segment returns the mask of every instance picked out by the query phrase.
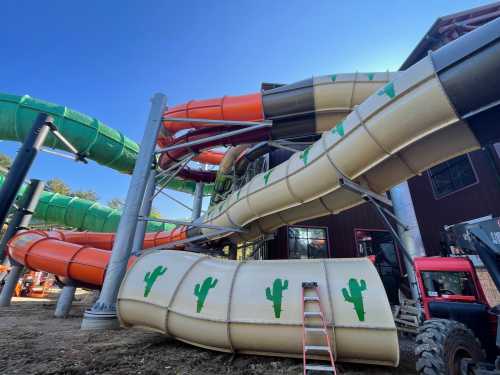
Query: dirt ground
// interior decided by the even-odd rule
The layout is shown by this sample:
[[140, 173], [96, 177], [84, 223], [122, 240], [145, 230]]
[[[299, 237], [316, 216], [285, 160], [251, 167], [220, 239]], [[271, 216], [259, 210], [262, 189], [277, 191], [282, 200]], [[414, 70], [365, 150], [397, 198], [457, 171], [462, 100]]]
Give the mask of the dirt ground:
[[[302, 374], [302, 365], [300, 360], [266, 357], [224, 354], [190, 346], [158, 334], [134, 330], [96, 331], [92, 332], [79, 330], [82, 315], [86, 306], [81, 303], [75, 304], [68, 319], [56, 319], [52, 316], [55, 305], [55, 300], [20, 299], [15, 300], [10, 308], [0, 308], [0, 374], [203, 374]], [[396, 369], [363, 365], [338, 364], [338, 372], [344, 374], [414, 374], [414, 364], [412, 356], [413, 346], [411, 342], [406, 340], [401, 341], [402, 359], [400, 367]]]

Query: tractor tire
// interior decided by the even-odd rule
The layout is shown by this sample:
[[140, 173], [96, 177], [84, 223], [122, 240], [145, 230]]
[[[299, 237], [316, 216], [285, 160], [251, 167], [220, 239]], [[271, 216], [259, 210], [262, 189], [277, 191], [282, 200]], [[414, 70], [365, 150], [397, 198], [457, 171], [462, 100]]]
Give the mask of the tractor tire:
[[417, 374], [428, 375], [456, 375], [460, 374], [460, 363], [462, 358], [471, 358], [475, 363], [485, 359], [485, 353], [482, 348], [481, 344], [472, 331], [463, 324], [454, 320], [438, 319], [432, 319], [425, 322], [418, 330], [415, 349]]

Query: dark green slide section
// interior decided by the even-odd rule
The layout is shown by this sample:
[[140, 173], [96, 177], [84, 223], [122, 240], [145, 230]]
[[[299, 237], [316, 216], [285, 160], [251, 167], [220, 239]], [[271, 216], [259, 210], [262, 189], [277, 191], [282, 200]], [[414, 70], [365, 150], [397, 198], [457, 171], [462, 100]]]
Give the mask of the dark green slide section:
[[[97, 232], [115, 232], [118, 226], [119, 220], [121, 215], [121, 211], [100, 204], [96, 202], [75, 197], [66, 196], [61, 194], [43, 191], [33, 217], [46, 223], [75, 228], [81, 230], [85, 230]], [[168, 231], [176, 227], [171, 224], [152, 222], [148, 222], [147, 227], [147, 232], [162, 231]], [[0, 186], [4, 184], [5, 176], [0, 175]], [[23, 194], [26, 187], [24, 184], [17, 195]]]
[[[51, 114], [59, 131], [82, 153], [86, 154], [88, 158], [123, 173], [131, 174], [133, 170], [139, 149], [138, 144], [96, 119], [71, 109], [41, 100], [32, 98], [28, 95], [20, 96], [0, 93], [0, 139], [22, 142], [31, 128], [35, 119], [40, 112]], [[169, 183], [168, 188], [188, 193], [194, 193], [196, 183], [179, 179], [175, 179]], [[50, 134], [45, 144], [45, 146], [67, 151], [66, 147]], [[213, 185], [205, 185], [205, 194], [210, 195], [213, 189]]]

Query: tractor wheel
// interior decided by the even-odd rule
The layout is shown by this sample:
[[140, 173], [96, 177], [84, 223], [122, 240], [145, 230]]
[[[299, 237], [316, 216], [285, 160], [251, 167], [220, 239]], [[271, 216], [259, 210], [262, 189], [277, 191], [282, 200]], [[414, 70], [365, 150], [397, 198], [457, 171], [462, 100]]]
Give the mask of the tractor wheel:
[[427, 321], [419, 328], [416, 340], [416, 345], [415, 352], [417, 361], [416, 364], [417, 374], [428, 375], [455, 375], [460, 374], [460, 364], [462, 359], [466, 358], [470, 358], [475, 362], [484, 360], [485, 354], [482, 349], [481, 344], [472, 331], [463, 324], [457, 321], [442, 319], [432, 319]]

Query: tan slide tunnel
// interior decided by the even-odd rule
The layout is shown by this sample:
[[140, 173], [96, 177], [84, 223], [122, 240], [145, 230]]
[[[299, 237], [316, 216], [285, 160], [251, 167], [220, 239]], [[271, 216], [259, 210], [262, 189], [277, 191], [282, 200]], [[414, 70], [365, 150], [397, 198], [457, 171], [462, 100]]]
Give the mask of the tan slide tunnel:
[[[399, 356], [397, 333], [388, 301], [376, 269], [368, 259], [337, 259], [239, 262], [218, 259], [193, 253], [170, 251], [154, 251], [141, 256], [126, 275], [119, 293], [117, 305], [121, 324], [126, 327], [138, 327], [160, 332], [191, 344], [219, 351], [269, 355], [298, 357], [302, 355], [302, 331], [301, 288], [304, 281], [318, 282], [320, 295], [326, 320], [329, 324], [334, 354], [338, 360], [346, 362], [358, 362], [398, 366]], [[316, 345], [325, 345], [321, 340]]]

